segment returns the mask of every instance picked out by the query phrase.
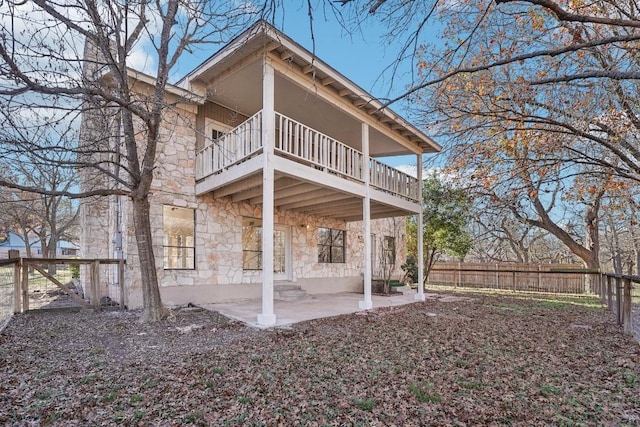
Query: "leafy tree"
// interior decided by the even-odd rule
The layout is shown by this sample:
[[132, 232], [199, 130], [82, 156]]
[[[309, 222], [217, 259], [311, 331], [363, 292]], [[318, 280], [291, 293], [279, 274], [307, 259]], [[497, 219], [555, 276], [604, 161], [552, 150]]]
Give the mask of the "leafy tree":
[[[636, 3], [602, 0], [588, 3], [569, 0], [492, 0], [448, 2], [429, 0], [406, 2], [398, 0], [344, 0], [342, 15], [347, 26], [361, 25], [371, 19], [380, 21], [388, 28], [387, 37], [398, 42], [401, 47], [393, 72], [405, 61], [411, 63], [414, 77], [408, 90], [387, 102], [408, 101], [425, 124], [452, 148], [449, 152], [454, 169], [466, 171], [485, 181], [481, 193], [495, 204], [509, 208], [510, 214], [527, 226], [542, 228], [556, 237], [590, 267], [598, 267], [599, 219], [601, 204], [607, 192], [626, 181], [635, 186], [640, 179], [640, 124], [638, 84], [639, 73], [637, 43], [640, 38], [640, 13]], [[582, 225], [576, 228], [574, 219], [568, 220], [563, 212], [578, 207]], [[493, 191], [498, 183], [502, 185], [501, 191]]]
[[[441, 254], [462, 258], [468, 253], [472, 245], [471, 239], [467, 230], [471, 201], [463, 188], [456, 187], [434, 173], [423, 180], [423, 236], [425, 272], [424, 277], [425, 283], [433, 266]], [[407, 227], [407, 251], [416, 258], [417, 250], [417, 219], [413, 217], [408, 220]], [[406, 265], [411, 265], [408, 261]]]
[[[168, 138], [161, 125], [167, 114], [176, 114], [175, 103], [190, 101], [186, 99], [170, 102], [166, 96], [170, 80], [180, 59], [185, 52], [193, 52], [197, 45], [222, 43], [267, 11], [268, 1], [264, 6], [247, 4], [241, 7], [233, 2], [204, 0], [186, 1], [181, 0], [124, 2], [113, 0], [62, 2], [32, 1], [6, 1], [0, 8], [0, 113], [4, 122], [0, 135], [0, 154], [7, 162], [20, 163], [24, 152], [32, 153], [36, 162], [77, 170], [94, 178], [91, 184], [78, 188], [44, 190], [36, 185], [25, 185], [10, 179], [0, 181], [6, 187], [54, 196], [85, 197], [115, 195], [127, 196], [132, 203], [133, 221], [141, 270], [143, 302], [143, 320], [155, 321], [167, 314], [160, 299], [149, 215], [149, 197], [159, 146]], [[77, 139], [64, 137], [78, 130], [81, 113], [103, 122], [99, 129], [82, 128], [83, 143], [79, 144]], [[143, 90], [129, 67], [136, 58], [146, 58], [138, 64], [154, 77]], [[46, 128], [47, 138], [32, 139], [33, 133]], [[70, 153], [65, 162], [51, 162], [60, 158], [56, 153]], [[110, 141], [120, 141], [115, 147]]]

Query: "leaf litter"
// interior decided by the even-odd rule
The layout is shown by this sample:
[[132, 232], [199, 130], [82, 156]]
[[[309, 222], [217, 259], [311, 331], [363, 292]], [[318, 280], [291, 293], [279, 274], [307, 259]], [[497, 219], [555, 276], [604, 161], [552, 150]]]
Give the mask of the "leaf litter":
[[545, 305], [536, 300], [492, 296], [481, 298], [463, 298], [445, 303], [435, 300], [299, 323], [283, 329], [257, 330], [206, 310], [175, 310], [168, 321], [141, 325], [138, 312], [48, 312], [16, 315], [0, 336], [0, 424], [21, 426], [126, 425], [130, 426], [223, 425], [235, 426], [448, 425], [456, 426], [489, 425], [539, 426], [554, 425], [640, 425], [640, 346], [630, 337], [623, 335], [610, 313], [603, 309], [571, 304]]

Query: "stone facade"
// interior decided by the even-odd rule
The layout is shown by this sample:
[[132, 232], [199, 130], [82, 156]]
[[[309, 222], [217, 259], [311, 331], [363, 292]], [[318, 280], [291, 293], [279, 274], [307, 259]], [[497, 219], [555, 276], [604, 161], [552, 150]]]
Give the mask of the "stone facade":
[[[189, 105], [184, 108], [167, 112], [162, 131], [163, 138], [158, 150], [157, 165], [150, 197], [154, 252], [163, 302], [169, 306], [190, 303], [201, 304], [261, 297], [261, 272], [243, 270], [243, 218], [262, 218], [261, 206], [253, 206], [246, 202], [234, 204], [229, 198], [215, 199], [209, 194], [197, 198], [194, 191], [194, 174], [196, 150], [195, 109]], [[290, 265], [286, 281], [300, 286], [309, 293], [362, 292], [363, 280], [364, 248], [363, 223], [343, 221], [290, 211], [275, 210], [275, 224], [284, 227], [288, 234]], [[126, 259], [125, 288], [125, 303], [130, 309], [142, 306], [141, 279], [130, 202], [125, 196], [111, 196], [84, 201], [82, 205], [82, 257], [122, 257]], [[169, 206], [194, 209], [195, 216], [195, 269], [165, 269], [163, 251], [163, 206]], [[374, 279], [378, 270], [383, 236], [395, 237], [397, 250], [394, 277], [401, 276], [400, 266], [405, 260], [404, 244], [405, 224], [404, 218], [372, 220], [373, 253], [372, 260]], [[318, 231], [319, 227], [346, 230], [346, 263], [318, 263]], [[115, 277], [104, 277], [106, 288], [114, 285]]]

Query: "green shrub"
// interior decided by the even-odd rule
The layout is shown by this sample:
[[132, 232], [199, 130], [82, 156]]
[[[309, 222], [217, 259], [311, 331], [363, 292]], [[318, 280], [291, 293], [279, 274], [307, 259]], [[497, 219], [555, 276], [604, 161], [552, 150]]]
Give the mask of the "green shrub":
[[405, 277], [413, 283], [418, 283], [418, 265], [415, 256], [412, 254], [408, 254], [407, 258], [405, 263], [401, 265], [401, 269], [405, 272]]
[[69, 267], [69, 269], [71, 273], [71, 277], [74, 279], [76, 279], [80, 277], [80, 265], [78, 264], [70, 264]]

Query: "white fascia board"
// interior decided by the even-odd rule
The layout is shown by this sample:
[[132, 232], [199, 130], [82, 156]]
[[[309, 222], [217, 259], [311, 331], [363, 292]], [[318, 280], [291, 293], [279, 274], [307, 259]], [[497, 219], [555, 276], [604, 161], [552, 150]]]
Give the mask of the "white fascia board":
[[[166, 88], [166, 92], [180, 98], [194, 103], [201, 104], [205, 103], [205, 98], [190, 91], [180, 87], [167, 83]], [[128, 77], [137, 81], [153, 86], [156, 84], [156, 78], [131, 68], [127, 68], [127, 73]]]

